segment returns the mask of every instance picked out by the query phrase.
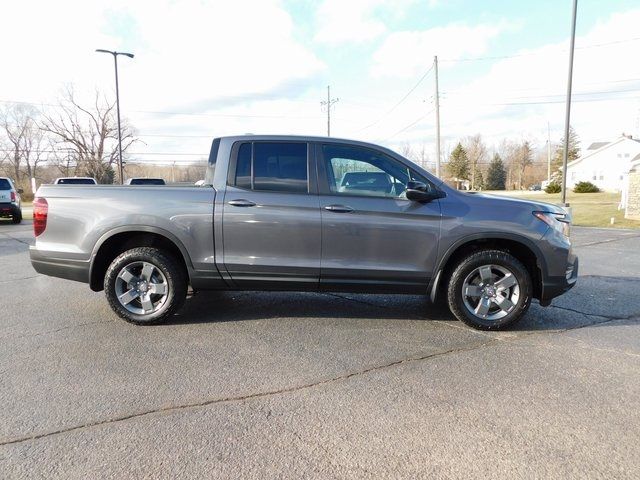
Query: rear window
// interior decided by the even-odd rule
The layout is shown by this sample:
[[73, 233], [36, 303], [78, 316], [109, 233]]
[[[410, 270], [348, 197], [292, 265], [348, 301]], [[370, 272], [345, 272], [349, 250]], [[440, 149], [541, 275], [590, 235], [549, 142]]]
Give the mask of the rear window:
[[0, 190], [9, 190], [11, 189], [11, 185], [9, 181], [6, 179], [0, 178]]
[[68, 178], [66, 179], [59, 179], [58, 184], [63, 184], [72, 185], [83, 184], [94, 185], [95, 183], [94, 181], [90, 179], [74, 178]]
[[165, 185], [165, 181], [162, 179], [132, 179], [130, 183], [132, 185]]
[[258, 191], [268, 191], [302, 193], [308, 193], [307, 143], [296, 142], [257, 142], [242, 144], [238, 151], [235, 176], [235, 186]]

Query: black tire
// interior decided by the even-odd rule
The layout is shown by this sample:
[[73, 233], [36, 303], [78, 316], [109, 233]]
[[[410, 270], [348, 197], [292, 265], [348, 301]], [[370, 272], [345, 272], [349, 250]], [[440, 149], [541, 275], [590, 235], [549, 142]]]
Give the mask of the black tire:
[[[183, 304], [186, 298], [188, 282], [184, 265], [170, 254], [160, 249], [148, 247], [138, 247], [125, 251], [113, 260], [106, 272], [104, 282], [104, 288], [107, 299], [111, 307], [116, 314], [128, 322], [140, 325], [148, 325], [161, 323], [177, 311]], [[166, 294], [153, 296], [148, 292], [147, 297], [156, 299], [156, 305], [152, 304], [153, 308], [158, 308], [148, 313], [135, 313], [126, 308], [118, 298], [118, 288], [123, 288], [125, 281], [119, 276], [126, 267], [135, 272], [138, 265], [150, 264], [158, 270], [153, 270], [155, 278], [162, 278]], [[130, 301], [130, 308], [134, 309], [139, 302], [142, 311], [142, 296]], [[149, 280], [149, 285], [154, 284]], [[142, 276], [136, 278], [142, 280]]]
[[15, 224], [20, 224], [22, 220], [22, 213], [23, 212], [19, 211], [18, 212], [16, 215], [12, 216], [12, 223]]
[[[500, 250], [480, 250], [461, 259], [454, 269], [448, 284], [447, 293], [447, 299], [449, 308], [455, 317], [466, 324], [476, 329], [483, 330], [500, 330], [512, 325], [524, 315], [530, 306], [532, 293], [532, 282], [530, 274], [524, 265], [517, 259], [508, 253]], [[473, 313], [465, 303], [465, 296], [463, 292], [465, 281], [478, 269], [489, 265], [494, 266], [494, 271], [498, 268], [510, 272], [516, 278], [518, 289], [516, 294], [514, 286], [507, 290], [504, 295], [509, 301], [517, 299], [503, 318], [493, 319], [483, 318]], [[496, 297], [495, 289], [489, 291], [494, 295], [486, 300], [496, 315], [504, 315], [505, 308], [500, 308], [497, 302], [490, 299]], [[473, 296], [466, 296], [469, 305], [474, 300]]]

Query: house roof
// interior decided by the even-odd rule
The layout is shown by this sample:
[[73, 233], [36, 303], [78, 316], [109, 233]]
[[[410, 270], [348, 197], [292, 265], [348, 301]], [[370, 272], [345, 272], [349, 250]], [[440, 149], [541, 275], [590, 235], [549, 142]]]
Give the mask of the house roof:
[[[631, 138], [622, 134], [620, 137], [615, 140], [611, 142], [595, 142], [590, 145], [588, 149], [588, 153], [573, 161], [568, 163], [567, 167], [571, 167], [577, 165], [585, 159], [590, 157], [610, 147], [619, 143], [627, 140], [636, 142], [640, 142], [640, 140]], [[591, 149], [594, 145], [602, 145], [595, 149]]]
[[593, 142], [592, 145], [591, 143], [587, 149], [588, 150], [596, 150], [601, 148], [609, 144], [611, 142]]

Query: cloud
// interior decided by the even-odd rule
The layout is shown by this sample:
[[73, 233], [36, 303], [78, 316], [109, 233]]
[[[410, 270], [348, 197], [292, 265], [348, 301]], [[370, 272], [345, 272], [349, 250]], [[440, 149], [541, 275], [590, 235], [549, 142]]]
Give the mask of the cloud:
[[[554, 140], [558, 141], [563, 125], [568, 63], [568, 40], [518, 52], [514, 57], [497, 60], [486, 74], [457, 87], [443, 86], [443, 109], [453, 130], [460, 135], [471, 123], [479, 129], [485, 128], [497, 137], [518, 132], [522, 135], [541, 138], [546, 135], [547, 120], [551, 124]], [[608, 138], [633, 130], [639, 113], [637, 92], [640, 87], [640, 63], [629, 60], [640, 56], [640, 41], [631, 40], [637, 37], [637, 26], [640, 22], [640, 8], [620, 14], [614, 14], [600, 22], [585, 34], [577, 37], [574, 62], [572, 123], [584, 139]]]
[[466, 55], [478, 55], [487, 51], [491, 40], [509, 28], [515, 28], [515, 24], [510, 25], [503, 21], [496, 24], [483, 24], [471, 26], [464, 24], [452, 24], [420, 31], [401, 31], [390, 34], [373, 55], [372, 74], [376, 76], [403, 77], [416, 75], [420, 71], [424, 71], [424, 65], [430, 63], [434, 55], [438, 55], [442, 58], [452, 60], [458, 59]]
[[325, 0], [317, 10], [318, 23], [317, 32], [314, 39], [318, 42], [333, 45], [349, 42], [364, 42], [372, 40], [386, 32], [387, 28], [382, 21], [374, 17], [374, 10], [383, 4], [383, 0]]

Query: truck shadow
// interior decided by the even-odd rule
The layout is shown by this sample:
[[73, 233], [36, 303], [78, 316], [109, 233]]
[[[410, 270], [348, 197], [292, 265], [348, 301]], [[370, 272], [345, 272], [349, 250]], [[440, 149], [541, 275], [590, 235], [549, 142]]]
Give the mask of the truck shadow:
[[[245, 321], [286, 318], [353, 319], [378, 320], [382, 319], [408, 321], [456, 321], [446, 306], [431, 304], [426, 296], [412, 295], [375, 295], [340, 293], [254, 292], [201, 292], [188, 299], [182, 311], [165, 324], [182, 324]], [[584, 282], [560, 298], [555, 299], [552, 306], [543, 308], [535, 300], [524, 318], [508, 330], [513, 331], [540, 331], [570, 329], [614, 319], [640, 315], [640, 298], [630, 301], [624, 290], [616, 287], [621, 284], [628, 285], [628, 281], [639, 282], [638, 278], [608, 277], [589, 282]], [[612, 305], [624, 305], [617, 310], [612, 310], [602, 303], [603, 293]]]

